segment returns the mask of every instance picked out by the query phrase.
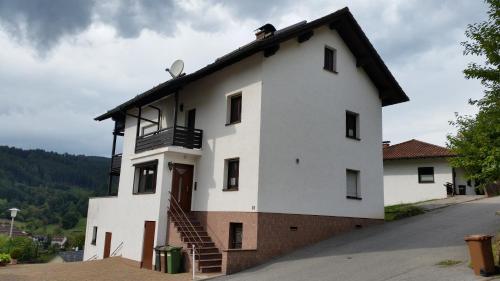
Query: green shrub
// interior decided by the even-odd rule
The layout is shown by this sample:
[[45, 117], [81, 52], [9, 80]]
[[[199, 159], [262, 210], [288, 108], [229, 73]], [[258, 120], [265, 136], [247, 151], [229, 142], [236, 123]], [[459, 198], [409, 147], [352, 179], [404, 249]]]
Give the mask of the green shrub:
[[401, 205], [397, 205], [389, 206], [385, 207], [385, 220], [388, 221], [398, 220], [404, 218], [413, 216], [418, 215], [424, 213], [424, 210], [420, 207], [410, 204], [399, 204]]
[[5, 253], [0, 253], [0, 264], [5, 264], [10, 263], [11, 259], [10, 255]]
[[16, 259], [16, 260], [20, 258], [23, 254], [23, 249], [18, 247], [15, 247], [10, 250], [10, 256], [12, 259]]
[[73, 233], [75, 234], [71, 234], [68, 238], [68, 241], [67, 246], [71, 248], [79, 247], [77, 248], [82, 249], [83, 249], [85, 242], [85, 234], [83, 233]]

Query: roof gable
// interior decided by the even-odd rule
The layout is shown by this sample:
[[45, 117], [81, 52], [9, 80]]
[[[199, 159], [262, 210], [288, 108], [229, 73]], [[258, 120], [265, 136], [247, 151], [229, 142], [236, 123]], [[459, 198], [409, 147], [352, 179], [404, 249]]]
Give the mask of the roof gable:
[[412, 140], [389, 146], [383, 148], [383, 160], [408, 159], [429, 158], [452, 157], [456, 155], [447, 148], [424, 142], [413, 139]]
[[342, 39], [356, 58], [356, 65], [363, 68], [378, 90], [383, 106], [404, 102], [410, 100], [406, 95], [372, 45], [350, 12], [347, 7], [326, 16], [310, 22], [302, 22], [284, 28], [277, 31], [272, 35], [251, 42], [217, 59], [212, 63], [192, 73], [169, 80], [137, 96], [109, 111], [95, 118], [95, 120], [101, 121], [112, 117], [116, 118], [122, 116], [125, 111], [134, 107], [142, 106], [174, 93], [186, 85], [240, 61], [261, 51], [265, 57], [272, 55], [279, 50], [279, 44], [290, 39], [296, 39], [301, 43], [314, 34], [314, 29], [326, 25], [336, 30]]

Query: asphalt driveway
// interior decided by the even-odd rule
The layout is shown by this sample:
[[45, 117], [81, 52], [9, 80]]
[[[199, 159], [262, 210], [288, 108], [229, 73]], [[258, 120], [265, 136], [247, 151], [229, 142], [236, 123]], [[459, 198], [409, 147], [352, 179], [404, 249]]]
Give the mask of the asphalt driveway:
[[[493, 234], [500, 230], [500, 216], [494, 214], [500, 210], [500, 197], [496, 197], [454, 205], [411, 218], [359, 230], [338, 236], [272, 261], [268, 263], [237, 274], [223, 277], [216, 280], [270, 280], [310, 281], [315, 280], [364, 281], [401, 280], [409, 281], [418, 280], [483, 280], [474, 276], [469, 266], [468, 252], [464, 242], [464, 236], [476, 233], [486, 233]], [[448, 259], [462, 261], [458, 265], [446, 267], [437, 266], [436, 263]]]

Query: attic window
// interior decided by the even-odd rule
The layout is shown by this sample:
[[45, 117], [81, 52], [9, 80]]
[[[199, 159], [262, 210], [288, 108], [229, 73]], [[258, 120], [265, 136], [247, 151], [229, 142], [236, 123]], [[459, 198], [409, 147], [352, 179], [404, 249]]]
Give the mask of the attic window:
[[326, 46], [325, 45], [324, 54], [324, 69], [331, 72], [336, 73], [337, 73], [337, 53], [336, 49]]

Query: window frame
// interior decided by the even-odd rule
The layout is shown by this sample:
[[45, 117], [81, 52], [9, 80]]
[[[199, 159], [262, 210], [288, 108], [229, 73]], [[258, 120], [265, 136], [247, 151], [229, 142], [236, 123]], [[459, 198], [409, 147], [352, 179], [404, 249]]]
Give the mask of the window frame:
[[[360, 171], [358, 170], [350, 169], [346, 169], [346, 198], [349, 199], [362, 200], [361, 194], [360, 181]], [[356, 186], [355, 195], [351, 194], [350, 195], [349, 182], [348, 184], [349, 178], [349, 173], [355, 173], [356, 177]]]
[[[240, 168], [240, 159], [241, 158], [238, 157], [234, 158], [230, 158], [225, 160], [225, 170], [224, 191], [238, 191], [239, 189], [239, 178], [240, 172], [239, 174]], [[230, 183], [231, 173], [230, 174], [232, 162], [233, 163], [237, 163], [236, 179], [236, 183], [235, 185], [231, 185]]]
[[[157, 183], [158, 169], [158, 160], [153, 160], [155, 161], [150, 161], [137, 164], [134, 165], [135, 168], [134, 173], [134, 180], [133, 193], [134, 195], [149, 194], [155, 194], [156, 192]], [[143, 179], [143, 175], [142, 177], [143, 171], [146, 169], [151, 169], [154, 171], [152, 181], [152, 190], [146, 190], [145, 187], [143, 191], [141, 188], [141, 186]]]
[[325, 45], [323, 54], [324, 56], [324, 64], [323, 69], [329, 72], [333, 73], [338, 74], [337, 59], [337, 49], [327, 45]]
[[[243, 247], [243, 223], [239, 222], [230, 222], [229, 225], [229, 238], [228, 249], [237, 250], [244, 248]], [[236, 241], [238, 237], [236, 237], [237, 229], [238, 227], [239, 229], [240, 236], [239, 238], [240, 242]]]
[[[417, 169], [418, 179], [418, 183], [421, 184], [435, 183], [435, 176], [434, 167], [430, 167], [429, 166], [425, 167], [418, 167]], [[422, 180], [421, 176], [423, 175], [431, 175], [432, 173], [432, 181], [428, 180]], [[424, 170], [429, 170], [433, 172], [431, 173], [426, 173], [424, 174]]]
[[[352, 111], [346, 110], [345, 119], [346, 120], [345, 125], [345, 137], [351, 139], [360, 141], [360, 134], [359, 125], [360, 121], [359, 120], [360, 118], [358, 113]], [[349, 136], [349, 131], [350, 127], [348, 126], [353, 122], [349, 122], [349, 118], [354, 118], [354, 136]]]
[[91, 245], [95, 245], [94, 246], [96, 245], [97, 237], [98, 228], [97, 226], [93, 226], [93, 231], [92, 236]]
[[[227, 96], [227, 109], [226, 126], [241, 123], [242, 117], [242, 93], [240, 92], [238, 93]], [[239, 99], [239, 110], [236, 111], [238, 111], [237, 116], [233, 116], [233, 101], [237, 99]]]

